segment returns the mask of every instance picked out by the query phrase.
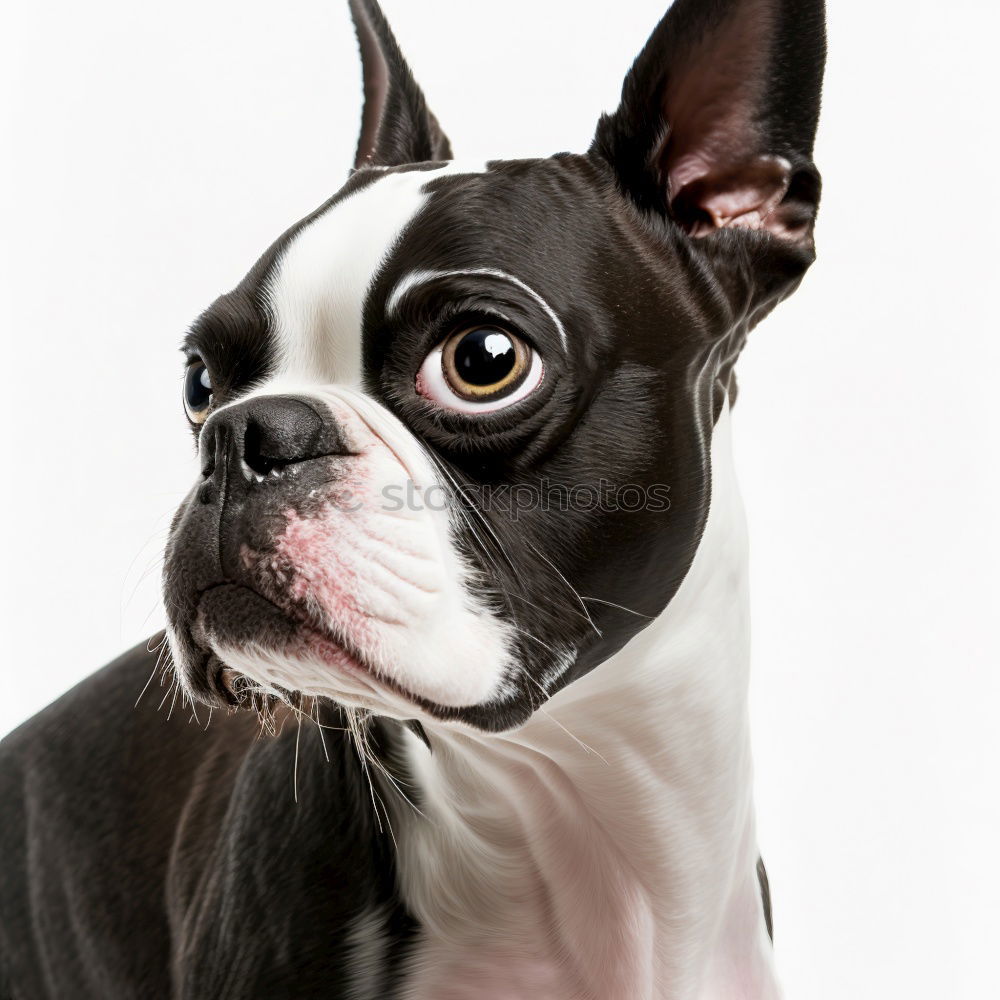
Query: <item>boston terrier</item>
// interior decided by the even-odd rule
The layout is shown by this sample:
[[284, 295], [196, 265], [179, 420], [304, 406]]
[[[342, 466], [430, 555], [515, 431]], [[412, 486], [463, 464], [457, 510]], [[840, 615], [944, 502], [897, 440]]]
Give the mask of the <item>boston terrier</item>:
[[167, 630], [85, 681], [2, 742], [1, 994], [7, 998], [550, 1000], [760, 1000], [777, 997], [767, 883], [755, 840], [747, 702], [748, 630], [746, 536], [729, 446], [735, 363], [750, 329], [796, 287], [814, 257], [813, 229], [821, 182], [811, 159], [825, 53], [823, 0], [675, 0], [626, 76], [618, 109], [600, 118], [589, 150], [530, 160], [456, 161], [375, 0], [350, 0], [363, 60], [365, 105], [356, 162], [344, 187], [270, 246], [241, 282], [197, 318], [186, 337], [183, 403], [200, 459], [196, 480], [173, 520], [164, 563]]

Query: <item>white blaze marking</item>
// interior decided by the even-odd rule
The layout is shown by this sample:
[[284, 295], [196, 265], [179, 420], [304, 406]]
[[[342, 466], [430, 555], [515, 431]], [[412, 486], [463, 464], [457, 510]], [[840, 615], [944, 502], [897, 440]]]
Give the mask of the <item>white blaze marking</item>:
[[466, 165], [449, 162], [437, 168], [386, 174], [336, 204], [306, 226], [287, 246], [270, 281], [269, 298], [274, 315], [278, 345], [278, 370], [285, 376], [360, 387], [361, 374], [361, 323], [366, 295], [377, 273], [405, 229], [430, 198], [425, 185], [444, 175], [486, 171], [485, 165]]

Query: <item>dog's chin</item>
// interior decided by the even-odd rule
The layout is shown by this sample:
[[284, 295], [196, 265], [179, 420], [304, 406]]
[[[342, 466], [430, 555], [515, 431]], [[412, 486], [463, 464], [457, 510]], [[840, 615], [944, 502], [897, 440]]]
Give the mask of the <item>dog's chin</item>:
[[242, 584], [226, 583], [208, 589], [201, 595], [191, 638], [207, 656], [203, 666], [209, 689], [232, 707], [255, 703], [256, 697], [275, 698], [293, 705], [305, 698], [330, 699], [346, 707], [363, 709], [403, 720], [426, 714], [426, 702], [417, 694], [408, 692], [384, 677], [344, 638], [331, 636], [312, 623], [283, 608], [255, 590]]

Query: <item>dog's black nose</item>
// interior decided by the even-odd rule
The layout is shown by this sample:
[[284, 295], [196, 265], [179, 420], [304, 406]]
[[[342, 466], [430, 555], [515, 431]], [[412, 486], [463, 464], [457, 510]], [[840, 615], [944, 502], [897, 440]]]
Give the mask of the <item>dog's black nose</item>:
[[[227, 407], [211, 417], [202, 430], [200, 448], [203, 478], [213, 480], [223, 471], [244, 478], [261, 477], [280, 472], [287, 466], [317, 458], [348, 453], [340, 429], [331, 417], [324, 419], [319, 409], [310, 402], [292, 396], [261, 396]], [[212, 493], [210, 488], [201, 499], [209, 501]]]

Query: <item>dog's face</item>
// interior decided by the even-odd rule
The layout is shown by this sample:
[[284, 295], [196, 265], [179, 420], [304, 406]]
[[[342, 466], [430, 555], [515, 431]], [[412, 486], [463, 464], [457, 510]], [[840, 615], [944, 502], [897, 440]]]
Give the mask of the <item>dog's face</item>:
[[[351, 3], [363, 54], [367, 100], [356, 169], [340, 193], [277, 240], [236, 289], [217, 300], [195, 323], [186, 341], [185, 406], [198, 440], [202, 472], [173, 523], [164, 576], [171, 648], [186, 689], [204, 701], [230, 700], [241, 676], [265, 690], [327, 697], [402, 718], [451, 719], [489, 730], [516, 727], [552, 694], [613, 654], [670, 602], [697, 549], [711, 494], [709, 449], [714, 421], [733, 389], [731, 367], [750, 327], [796, 284], [810, 261], [818, 179], [810, 159], [823, 58], [821, 4], [701, 3], [677, 0], [627, 77], [620, 109], [602, 119], [588, 154], [474, 164], [450, 160], [450, 147], [412, 80], [376, 3]], [[708, 70], [722, 60], [740, 73]]]

